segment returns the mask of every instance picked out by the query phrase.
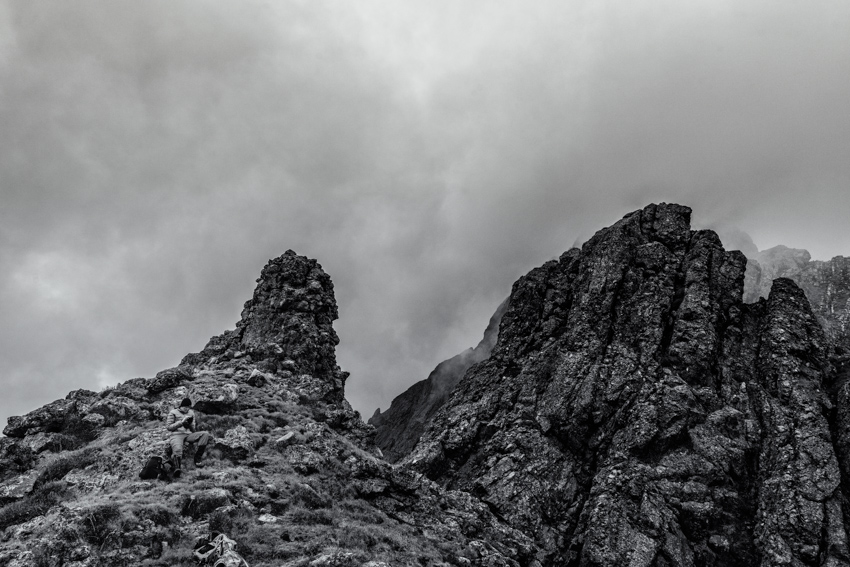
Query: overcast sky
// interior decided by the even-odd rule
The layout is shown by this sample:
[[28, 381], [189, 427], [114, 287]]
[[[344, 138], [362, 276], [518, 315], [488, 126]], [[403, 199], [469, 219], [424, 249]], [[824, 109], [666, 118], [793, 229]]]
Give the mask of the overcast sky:
[[212, 0], [0, 0], [0, 385], [0, 424], [78, 388], [94, 389], [170, 367], [236, 322], [264, 263], [288, 249], [318, 259], [334, 281], [340, 310], [338, 360], [351, 373], [346, 396], [366, 418], [440, 362], [475, 344], [516, 278], [649, 202], [679, 202], [693, 207], [695, 226], [739, 227], [762, 249], [781, 243], [809, 250], [815, 259], [850, 254], [850, 2], [843, 0], [548, 1], [442, 0], [265, 1]]

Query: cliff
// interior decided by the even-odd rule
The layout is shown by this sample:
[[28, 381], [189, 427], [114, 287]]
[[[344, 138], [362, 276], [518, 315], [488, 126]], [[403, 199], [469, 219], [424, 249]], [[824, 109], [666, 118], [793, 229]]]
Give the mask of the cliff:
[[695, 565], [848, 565], [848, 551], [845, 525], [847, 393], [830, 358], [830, 345], [802, 290], [789, 278], [774, 281], [769, 298], [748, 306], [742, 299], [746, 258], [740, 252], [726, 252], [714, 232], [689, 230], [690, 209], [661, 203], [630, 214], [577, 248], [532, 271], [515, 283], [491, 358], [471, 368], [429, 423], [418, 445], [401, 463], [402, 468], [422, 472], [442, 486], [475, 494], [506, 522], [532, 536], [539, 549], [538, 561], [546, 565], [606, 566]]

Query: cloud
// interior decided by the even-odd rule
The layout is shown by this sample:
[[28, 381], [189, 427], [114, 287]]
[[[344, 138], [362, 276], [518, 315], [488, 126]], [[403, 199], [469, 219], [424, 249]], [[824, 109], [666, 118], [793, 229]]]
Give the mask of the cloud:
[[761, 249], [780, 243], [809, 249], [815, 258], [850, 253], [843, 211], [847, 210], [850, 72], [846, 2], [822, 2], [817, 9], [794, 2], [640, 2], [614, 8], [599, 2], [399, 2], [125, 1], [34, 2], [0, 1], [0, 312], [0, 377], [9, 394], [0, 403], [0, 420], [62, 396], [69, 390], [156, 373], [234, 324], [264, 262], [289, 248], [318, 259], [333, 278], [340, 307], [340, 364], [352, 373], [346, 390], [353, 405], [367, 415], [451, 356], [477, 343], [490, 317], [516, 278], [647, 202], [676, 201], [693, 206], [695, 226], [741, 227]]

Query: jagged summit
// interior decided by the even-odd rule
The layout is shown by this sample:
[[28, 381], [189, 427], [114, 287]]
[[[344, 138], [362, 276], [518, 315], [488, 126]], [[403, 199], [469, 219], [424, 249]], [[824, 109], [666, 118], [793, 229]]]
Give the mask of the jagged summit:
[[[344, 398], [344, 382], [348, 374], [340, 370], [336, 363], [335, 347], [339, 340], [331, 324], [338, 316], [332, 281], [316, 261], [289, 251], [277, 258], [270, 260], [263, 269], [251, 300], [245, 303], [241, 319], [234, 329], [212, 338], [201, 352], [187, 355], [178, 367], [162, 371], [152, 380], [137, 379], [127, 382], [159, 398], [166, 405], [173, 401], [162, 397], [181, 385], [202, 411], [217, 412], [225, 411], [236, 394], [230, 386], [234, 379], [248, 373], [256, 377], [268, 373], [277, 375], [292, 385], [299, 394], [314, 400], [323, 400], [350, 412], [350, 408]], [[68, 400], [49, 417], [42, 415], [12, 416], [3, 434], [12, 437], [23, 437], [30, 433], [51, 433], [58, 428], [67, 429], [71, 426], [87, 429], [77, 408], [86, 405], [81, 400], [92, 393], [80, 392], [74, 400]]]
[[[334, 356], [336, 305], [330, 280], [316, 262], [289, 252], [267, 264], [236, 328], [212, 339], [204, 349], [151, 379], [135, 379], [100, 393], [79, 390], [25, 416], [11, 418], [0, 447], [0, 566], [185, 565], [194, 537], [215, 528], [238, 540], [252, 567], [424, 565], [428, 566], [593, 567], [850, 566], [846, 521], [850, 468], [850, 357], [839, 334], [824, 331], [820, 309], [838, 309], [848, 296], [846, 263], [834, 261], [813, 271], [826, 300], [814, 312], [804, 287], [785, 277], [773, 280], [767, 299], [744, 303], [745, 256], [725, 250], [714, 231], [690, 230], [690, 208], [661, 203], [634, 212], [515, 282], [496, 333], [489, 333], [477, 361], [452, 379], [442, 402], [434, 403], [434, 385], [407, 399], [410, 416], [395, 412], [412, 448], [394, 467], [374, 447], [375, 430], [363, 423], [343, 398], [344, 378]], [[162, 416], [189, 395], [215, 439], [207, 469], [189, 470], [179, 484], [140, 482], [136, 475], [145, 457], [162, 450]]]
[[227, 360], [244, 357], [256, 363], [259, 369], [272, 372], [284, 370], [300, 375], [310, 375], [314, 381], [310, 394], [338, 403], [344, 402], [344, 383], [349, 373], [340, 370], [336, 363], [335, 346], [340, 342], [332, 324], [339, 317], [332, 281], [316, 260], [297, 255], [294, 251], [289, 250], [279, 257], [270, 260], [262, 270], [252, 297], [245, 305], [235, 329], [212, 338], [200, 353], [187, 355], [180, 365], [217, 364]]
[[768, 297], [774, 280], [781, 277], [791, 279], [803, 289], [821, 325], [836, 348], [850, 353], [850, 257], [837, 256], [828, 261], [812, 260], [808, 251], [801, 249], [795, 249], [780, 245], [754, 254], [748, 261], [744, 297], [745, 302], [750, 303]]
[[[10, 418], [0, 442], [0, 567], [85, 567], [131, 565], [166, 567], [194, 564], [190, 552], [197, 538], [213, 530], [224, 532], [239, 543], [238, 550], [253, 567], [363, 565], [437, 565], [478, 557], [478, 549], [530, 550], [530, 539], [499, 521], [486, 506], [468, 494], [445, 491], [421, 475], [395, 470], [377, 456], [372, 429], [365, 426], [344, 398], [345, 373], [337, 367], [334, 349], [339, 339], [331, 326], [338, 313], [331, 280], [316, 261], [288, 251], [266, 265], [235, 329], [212, 338], [201, 352], [185, 356], [180, 365], [148, 378], [133, 379], [98, 393], [80, 389], [29, 414]], [[166, 443], [164, 416], [188, 396], [200, 414], [200, 427], [213, 435], [206, 468], [185, 470], [180, 482], [141, 481], [137, 475], [149, 457], [163, 455]]]
[[584, 243], [516, 281], [491, 357], [468, 370], [444, 405], [429, 422], [416, 448], [401, 463], [402, 467], [423, 472], [443, 486], [475, 493], [508, 523], [533, 536], [548, 564], [585, 566], [656, 565], [848, 565], [847, 538], [843, 522], [844, 495], [838, 461], [844, 447], [832, 435], [833, 403], [824, 394], [836, 381], [829, 359], [829, 344], [802, 291], [789, 279], [776, 280], [769, 299], [747, 306], [742, 300], [746, 258], [739, 252], [725, 252], [715, 232], [690, 230], [690, 208], [660, 203], [630, 214]]

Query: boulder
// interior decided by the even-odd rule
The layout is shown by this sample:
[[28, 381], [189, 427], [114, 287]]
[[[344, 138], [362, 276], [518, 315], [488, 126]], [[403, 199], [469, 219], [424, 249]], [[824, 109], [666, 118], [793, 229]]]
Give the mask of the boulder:
[[322, 456], [304, 445], [294, 445], [287, 448], [284, 453], [286, 459], [289, 463], [297, 472], [307, 475], [312, 474], [319, 471], [324, 464], [325, 460]]
[[0, 506], [4, 505], [9, 502], [22, 498], [31, 492], [38, 477], [38, 471], [33, 470], [12, 478], [4, 482], [0, 483]]
[[0, 439], [0, 481], [4, 478], [25, 472], [33, 467], [37, 461], [37, 455], [27, 443], [23, 440], [6, 437]]
[[254, 445], [250, 435], [246, 427], [240, 425], [226, 431], [224, 438], [216, 439], [213, 445], [214, 449], [220, 452], [221, 456], [235, 462], [242, 461], [248, 458], [254, 452]]
[[282, 450], [291, 444], [295, 443], [296, 435], [294, 431], [289, 431], [282, 436], [276, 439], [274, 445], [278, 450]]
[[147, 382], [147, 390], [153, 394], [176, 387], [187, 381], [193, 380], [192, 368], [188, 365], [181, 365], [176, 367], [161, 371], [152, 379]]
[[104, 418], [102, 422], [96, 418], [91, 418], [87, 421], [92, 424], [99, 422], [100, 426], [112, 426], [120, 421], [138, 419], [147, 419], [150, 414], [142, 411], [137, 403], [130, 399], [125, 397], [112, 395], [98, 401], [89, 406], [84, 419], [89, 416], [100, 415]]
[[193, 402], [193, 409], [203, 413], [216, 414], [228, 413], [234, 411], [240, 396], [239, 385], [232, 383], [221, 383], [217, 381], [208, 380], [201, 383], [196, 383], [190, 390], [189, 396]]
[[57, 432], [61, 430], [69, 416], [75, 411], [76, 403], [75, 399], [61, 399], [48, 404], [23, 416], [13, 416], [8, 419], [8, 424], [3, 431], [5, 436], [21, 438], [26, 435], [44, 432]]
[[232, 498], [232, 494], [223, 488], [212, 488], [212, 489], [201, 491], [194, 494], [188, 495], [184, 498], [181, 508], [181, 515], [195, 518], [199, 518], [231, 503]]

